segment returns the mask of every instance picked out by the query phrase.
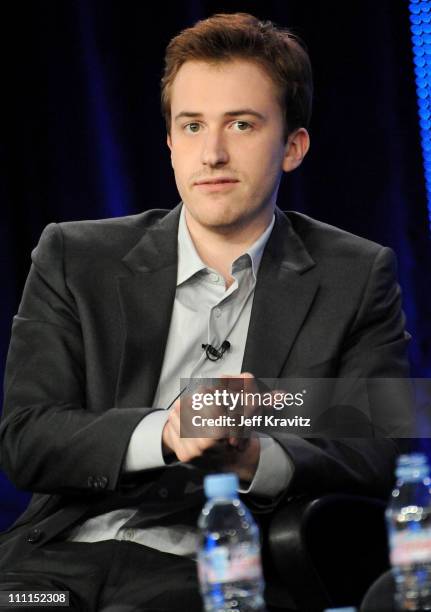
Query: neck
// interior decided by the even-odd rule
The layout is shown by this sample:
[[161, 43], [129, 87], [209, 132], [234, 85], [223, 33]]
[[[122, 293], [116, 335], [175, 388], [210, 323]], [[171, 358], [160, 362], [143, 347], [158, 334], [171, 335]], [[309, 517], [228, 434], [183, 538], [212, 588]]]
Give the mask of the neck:
[[231, 227], [215, 228], [202, 226], [185, 210], [185, 216], [189, 232], [197, 252], [204, 263], [209, 267], [214, 269], [223, 276], [228, 287], [233, 281], [231, 274], [231, 268], [233, 261], [246, 252], [249, 247], [262, 235], [270, 223], [273, 215], [273, 209], [269, 210], [266, 215], [252, 221], [241, 227]]

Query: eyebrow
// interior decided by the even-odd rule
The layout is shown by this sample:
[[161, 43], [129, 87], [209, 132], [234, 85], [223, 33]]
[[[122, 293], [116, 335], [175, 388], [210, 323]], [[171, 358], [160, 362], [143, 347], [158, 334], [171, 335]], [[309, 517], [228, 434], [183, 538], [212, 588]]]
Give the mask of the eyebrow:
[[[234, 117], [246, 115], [250, 115], [264, 121], [265, 120], [265, 116], [258, 112], [254, 110], [249, 108], [234, 110], [225, 112], [223, 116], [228, 117]], [[177, 121], [182, 118], [195, 118], [202, 117], [204, 113], [196, 112], [183, 111], [176, 115], [174, 120]]]

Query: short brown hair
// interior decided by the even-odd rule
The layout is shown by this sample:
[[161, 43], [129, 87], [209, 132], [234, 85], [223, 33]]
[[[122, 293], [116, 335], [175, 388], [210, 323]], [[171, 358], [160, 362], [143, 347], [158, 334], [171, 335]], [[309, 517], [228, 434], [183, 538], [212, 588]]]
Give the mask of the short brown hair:
[[290, 133], [300, 127], [308, 127], [311, 115], [313, 87], [311, 66], [308, 54], [302, 43], [290, 30], [278, 28], [270, 21], [263, 22], [248, 13], [237, 13], [233, 14], [217, 14], [207, 19], [199, 21], [193, 26], [182, 31], [170, 41], [166, 49], [164, 74], [161, 80], [161, 105], [168, 133], [171, 129], [171, 90], [172, 84], [180, 68], [186, 61], [195, 60], [216, 64], [239, 58], [256, 62], [267, 72], [277, 87], [280, 94], [280, 102], [285, 118], [285, 142]]

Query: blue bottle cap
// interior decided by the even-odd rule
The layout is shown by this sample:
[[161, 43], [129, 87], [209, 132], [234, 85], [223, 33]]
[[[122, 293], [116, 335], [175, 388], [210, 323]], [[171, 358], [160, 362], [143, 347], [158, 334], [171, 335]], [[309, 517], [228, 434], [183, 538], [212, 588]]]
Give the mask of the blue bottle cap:
[[357, 612], [357, 608], [356, 607], [352, 607], [348, 606], [350, 607], [331, 608], [327, 608], [322, 612]]
[[238, 476], [233, 473], [227, 473], [223, 474], [218, 474], [206, 476], [204, 480], [204, 488], [207, 498], [234, 498], [238, 496], [237, 490], [239, 485]]

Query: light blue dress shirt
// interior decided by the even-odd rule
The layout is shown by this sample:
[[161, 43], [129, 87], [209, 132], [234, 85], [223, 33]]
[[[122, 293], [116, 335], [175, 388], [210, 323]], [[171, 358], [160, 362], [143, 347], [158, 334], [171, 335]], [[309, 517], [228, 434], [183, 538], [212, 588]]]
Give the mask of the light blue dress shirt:
[[[268, 227], [249, 249], [232, 263], [231, 272], [234, 281], [227, 290], [221, 273], [207, 267], [199, 257], [188, 230], [183, 206], [180, 217], [178, 232], [178, 266], [176, 291], [165, 355], [153, 404], [154, 411], [143, 418], [132, 434], [125, 460], [124, 471], [131, 472], [166, 466], [162, 451], [162, 432], [172, 404], [181, 392], [180, 378], [215, 378], [223, 374], [240, 375], [244, 353], [257, 275], [263, 252], [275, 221], [274, 216]], [[128, 540], [174, 554], [193, 556], [197, 546], [197, 531], [181, 525], [129, 529], [124, 526], [138, 509], [129, 507], [109, 512], [89, 519], [69, 532], [68, 541], [94, 542], [109, 539]], [[260, 440], [260, 457], [255, 475], [248, 489], [239, 489], [243, 493], [273, 497], [287, 486], [292, 475], [292, 466], [289, 458], [280, 445], [271, 438], [263, 436]], [[202, 343], [220, 347], [224, 340], [229, 340], [231, 346], [219, 361], [207, 360]]]

